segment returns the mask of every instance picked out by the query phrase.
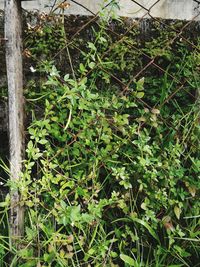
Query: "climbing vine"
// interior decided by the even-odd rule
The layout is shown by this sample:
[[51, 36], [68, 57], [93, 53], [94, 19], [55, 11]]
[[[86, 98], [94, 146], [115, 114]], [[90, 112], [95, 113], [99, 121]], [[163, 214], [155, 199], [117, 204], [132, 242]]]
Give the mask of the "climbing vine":
[[[25, 92], [28, 118], [26, 157], [20, 183], [10, 185], [18, 188], [21, 194], [21, 205], [26, 207], [25, 237], [18, 241], [23, 249], [10, 252], [16, 255], [13, 261], [13, 266], [173, 266], [199, 266], [199, 216], [200, 208], [198, 200], [199, 196], [199, 109], [195, 89], [199, 87], [199, 38], [195, 44], [196, 50], [189, 43], [179, 37], [170, 43], [182, 26], [180, 22], [169, 22], [165, 28], [160, 20], [152, 24], [148, 34], [144, 35], [138, 23], [118, 42], [119, 37], [128, 29], [129, 23], [122, 19], [98, 21], [81, 34], [71, 39], [73, 28], [65, 28], [70, 19], [60, 22], [42, 18], [45, 22], [38, 28], [29, 27], [27, 31], [25, 57], [32, 68], [32, 78], [27, 84]], [[0, 253], [3, 259], [8, 248], [6, 239], [2, 238]], [[5, 202], [1, 203], [2, 212], [8, 212], [9, 194]], [[155, 59], [149, 68], [143, 68], [151, 58]], [[79, 19], [73, 16], [72, 25]], [[62, 58], [57, 57], [61, 49]], [[191, 36], [186, 32], [188, 41]]]

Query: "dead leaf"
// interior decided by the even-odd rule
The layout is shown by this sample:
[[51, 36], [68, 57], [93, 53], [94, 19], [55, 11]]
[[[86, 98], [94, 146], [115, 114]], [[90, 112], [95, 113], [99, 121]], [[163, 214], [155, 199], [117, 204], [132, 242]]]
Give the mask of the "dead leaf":
[[195, 198], [196, 192], [196, 188], [193, 186], [190, 187], [189, 185], [188, 189], [189, 191], [193, 198], [194, 196]]
[[58, 6], [58, 8], [65, 9], [69, 8], [70, 6], [70, 4], [69, 3], [65, 1], [65, 2], [60, 3]]
[[177, 206], [174, 207], [174, 212], [178, 220], [180, 219], [181, 209]]
[[160, 114], [160, 110], [154, 108], [150, 111], [154, 114]]

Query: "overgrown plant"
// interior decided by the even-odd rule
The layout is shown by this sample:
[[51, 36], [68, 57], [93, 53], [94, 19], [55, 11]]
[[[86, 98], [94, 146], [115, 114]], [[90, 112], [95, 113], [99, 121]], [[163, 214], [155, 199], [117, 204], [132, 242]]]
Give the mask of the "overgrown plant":
[[[7, 251], [14, 254], [12, 266], [125, 266], [199, 266], [200, 250], [199, 229], [200, 225], [199, 184], [199, 108], [195, 96], [195, 90], [199, 85], [199, 58], [198, 49], [191, 49], [181, 40], [166, 45], [166, 39], [175, 34], [171, 28], [160, 31], [158, 25], [154, 25], [155, 36], [143, 42], [140, 38], [139, 28], [135, 28], [120, 42], [110, 29], [111, 22], [121, 30], [126, 30], [126, 23], [122, 21], [105, 21], [96, 23], [87, 37], [79, 37], [72, 41], [67, 53], [71, 61], [67, 74], [56, 68], [56, 61], [41, 61], [35, 68], [43, 81], [33, 80], [27, 88], [26, 95], [29, 104], [27, 112], [31, 113], [27, 136], [26, 157], [24, 161], [24, 170], [19, 183], [10, 185], [18, 188], [21, 194], [21, 204], [26, 207], [25, 237], [18, 242], [22, 248], [19, 252], [9, 246], [7, 239], [1, 237], [0, 254], [3, 263]], [[147, 57], [155, 57], [155, 63], [165, 69], [164, 73], [153, 65], [136, 78], [132, 78], [146, 63]], [[2, 214], [7, 214], [9, 207], [9, 197], [1, 204]], [[52, 47], [45, 44], [42, 38], [42, 45], [49, 56]], [[40, 52], [41, 47], [34, 44], [33, 56]], [[65, 41], [54, 45], [64, 50], [66, 45]], [[78, 48], [79, 59], [70, 52]], [[63, 31], [63, 24], [59, 32], [67, 36], [67, 30]], [[176, 91], [180, 84], [184, 84], [181, 90]], [[33, 38], [27, 45], [33, 44]], [[136, 52], [135, 47], [141, 51]]]

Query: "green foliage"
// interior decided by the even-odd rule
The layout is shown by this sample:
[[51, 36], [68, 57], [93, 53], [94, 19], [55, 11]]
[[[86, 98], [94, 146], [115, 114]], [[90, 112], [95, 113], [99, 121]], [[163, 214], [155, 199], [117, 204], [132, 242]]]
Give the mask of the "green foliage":
[[27, 24], [25, 43], [26, 48], [25, 52], [25, 56], [29, 56], [27, 57], [33, 56], [33, 58], [37, 60], [40, 58], [44, 59], [49, 56], [51, 56], [64, 46], [65, 42], [65, 39], [63, 34], [62, 19], [57, 16], [53, 15], [48, 15], [44, 13], [40, 14], [31, 15], [34, 17], [32, 17], [33, 25], [28, 23]]
[[[25, 235], [21, 242], [22, 249], [17, 252], [13, 249], [13, 266], [150, 266], [198, 266], [200, 257], [199, 228], [200, 224], [199, 183], [199, 114], [198, 103], [191, 97], [199, 86], [199, 57], [198, 50], [188, 48], [188, 44], [178, 40], [172, 44], [168, 43], [168, 38], [173, 38], [174, 34], [173, 30], [159, 30], [158, 24], [154, 25], [155, 36], [143, 44], [139, 40], [139, 29], [133, 30], [122, 41], [112, 44], [114, 38], [107, 29], [109, 22], [104, 20], [101, 25], [93, 27], [91, 37], [83, 43], [80, 38], [72, 41], [71, 47], [81, 46], [80, 59], [75, 62], [77, 69], [71, 67], [66, 74], [56, 68], [56, 62], [45, 61], [36, 66], [43, 78], [38, 89], [37, 81], [33, 81], [25, 92], [29, 103], [27, 111], [32, 115], [28, 131], [24, 169], [20, 181], [16, 185], [21, 194], [21, 204], [26, 207]], [[161, 72], [153, 65], [137, 77], [133, 77], [146, 64], [146, 56], [155, 57], [156, 64], [160, 64], [167, 71]], [[38, 46], [36, 42], [32, 53], [37, 57], [42, 46], [46, 55], [51, 55], [51, 42], [47, 47], [42, 35]], [[11, 249], [0, 238], [0, 256]], [[6, 213], [8, 205], [3, 202], [0, 207]], [[59, 49], [60, 42], [54, 39], [55, 49]], [[122, 21], [118, 21], [118, 26], [125, 25]], [[183, 89], [175, 91], [183, 83]], [[138, 53], [133, 47], [140, 48]], [[128, 88], [123, 87], [129, 82]]]

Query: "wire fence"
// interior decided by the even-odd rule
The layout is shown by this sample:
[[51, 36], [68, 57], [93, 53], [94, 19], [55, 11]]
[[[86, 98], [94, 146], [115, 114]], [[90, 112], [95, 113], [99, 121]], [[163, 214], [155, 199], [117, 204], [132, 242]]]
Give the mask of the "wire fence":
[[[162, 100], [158, 101], [159, 96], [153, 101], [153, 95], [149, 92], [148, 83], [145, 83], [145, 97], [135, 98], [142, 107], [147, 108], [151, 111], [158, 110], [160, 119], [168, 127], [176, 128], [170, 121], [171, 114], [167, 117], [163, 116], [161, 111], [172, 102], [177, 101], [176, 97], [184, 91], [184, 97], [189, 99], [188, 103], [195, 103], [198, 97], [199, 83], [197, 75], [199, 66], [188, 66], [190, 58], [183, 60], [183, 66], [177, 66], [177, 68], [173, 68], [172, 64], [175, 64], [173, 57], [178, 53], [180, 57], [184, 57], [184, 51], [180, 52], [181, 45], [186, 47], [185, 53], [189, 52], [195, 54], [198, 58], [199, 48], [199, 18], [200, 13], [197, 8], [199, 3], [197, 3], [195, 14], [191, 20], [182, 22], [174, 20], [168, 20], [157, 18], [152, 15], [152, 9], [155, 9], [161, 2], [161, 0], [154, 1], [150, 6], [148, 1], [145, 7], [140, 1], [131, 0], [133, 8], [129, 5], [131, 10], [137, 6], [144, 13], [139, 19], [123, 18], [119, 23], [119, 17], [116, 15], [119, 8], [118, 1], [107, 1], [96, 14], [91, 10], [82, 2], [72, 0], [70, 1], [54, 1], [50, 9], [49, 13], [41, 12], [43, 13], [25, 11], [24, 27], [27, 31], [24, 35], [24, 66], [25, 80], [27, 81], [31, 78], [38, 78], [39, 71], [35, 74], [30, 74], [30, 66], [35, 65], [43, 64], [45, 58], [49, 61], [54, 61], [65, 71], [70, 72], [75, 77], [75, 73], [79, 67], [80, 62], [78, 58], [84, 53], [90, 53], [88, 49], [88, 42], [94, 42], [94, 38], [93, 29], [98, 29], [103, 28], [109, 40], [109, 46], [98, 55], [98, 59], [94, 59], [94, 66], [86, 70], [79, 78], [83, 80], [87, 77], [91, 77], [98, 68], [106, 75], [112, 78], [112, 83], [117, 84], [120, 88], [120, 96], [128, 94], [134, 86], [134, 82], [144, 77], [147, 81], [151, 77], [158, 78], [162, 77], [163, 81], [165, 80], [169, 88], [165, 88], [165, 97], [160, 95], [164, 94], [161, 87], [151, 91], [158, 94]], [[115, 51], [118, 46], [124, 47], [125, 52], [123, 56], [129, 62], [138, 58], [137, 66], [134, 66], [128, 70], [124, 67], [120, 70], [114, 67], [114, 69], [105, 67], [109, 64], [107, 61], [114, 51], [116, 58], [112, 57], [113, 62], [117, 61], [116, 64], [123, 64], [117, 56]], [[86, 10], [91, 16], [64, 16], [65, 11], [71, 8], [71, 3], [82, 9]], [[48, 38], [55, 42], [62, 36], [61, 44], [51, 51], [51, 54], [44, 56], [44, 48], [48, 45]], [[44, 39], [44, 45], [39, 52], [34, 50], [37, 45], [37, 38]], [[58, 33], [55, 25], [63, 23], [65, 33]], [[53, 27], [56, 31], [42, 32], [49, 27]], [[81, 44], [79, 39], [83, 39], [86, 45]], [[154, 44], [150, 45], [154, 38], [156, 40]], [[152, 47], [147, 49], [146, 45]], [[6, 78], [1, 78], [4, 82]], [[113, 20], [112, 21], [112, 17], [117, 17]], [[191, 72], [190, 75], [185, 72]], [[103, 23], [102, 20], [108, 21]]]
[[[65, 24], [65, 36], [61, 46], [56, 48], [48, 58], [48, 62], [53, 60], [58, 62], [64, 58], [65, 63], [64, 65], [68, 64], [67, 71], [76, 76], [75, 72], [80, 63], [77, 58], [84, 54], [90, 53], [87, 45], [80, 44], [78, 40], [82, 38], [86, 44], [87, 42], [94, 41], [93, 28], [103, 28], [110, 40], [109, 46], [98, 55], [98, 59], [94, 59], [93, 66], [81, 74], [81, 80], [92, 76], [95, 71], [99, 69], [112, 78], [112, 82], [118, 84], [121, 89], [119, 96], [128, 94], [135, 81], [145, 76], [149, 77], [152, 76], [160, 78], [162, 76], [169, 84], [169, 88], [166, 88], [165, 97], [161, 96], [162, 90], [158, 88], [157, 94], [160, 94], [161, 101], [152, 102], [153, 96], [148, 92], [144, 92], [147, 97], [136, 98], [139, 104], [150, 110], [158, 110], [160, 119], [168, 127], [177, 128], [170, 123], [170, 114], [168, 118], [162, 116], [160, 111], [171, 102], [176, 101], [177, 96], [184, 92], [184, 97], [190, 99], [194, 103], [197, 99], [199, 83], [197, 79], [198, 65], [192, 70], [193, 66], [188, 66], [190, 59], [185, 58], [182, 62], [183, 66], [178, 66], [179, 62], [175, 68], [170, 65], [175, 64], [173, 58], [177, 53], [180, 57], [184, 57], [184, 53], [192, 51], [198, 58], [199, 48], [198, 34], [199, 28], [199, 24], [198, 20], [200, 15], [197, 11], [192, 19], [188, 21], [164, 20], [152, 16], [151, 12], [153, 8], [160, 4], [160, 0], [155, 1], [148, 7], [141, 4], [141, 2], [132, 0], [133, 6], [137, 5], [140, 9], [144, 11], [144, 15], [137, 19], [125, 18], [120, 21], [111, 19], [118, 6], [117, 1], [110, 1], [96, 14], [81, 2], [71, 1], [55, 1], [49, 13], [36, 14], [33, 26], [28, 23], [28, 35], [26, 35], [24, 43], [26, 44], [26, 40], [41, 33], [46, 25], [51, 24], [54, 19], [55, 25], [59, 21]], [[138, 57], [139, 65], [133, 67], [128, 75], [125, 69], [118, 71], [106, 67], [107, 61], [109, 57], [118, 46], [123, 46], [126, 51], [125, 57], [130, 61], [132, 56], [130, 51], [134, 51], [134, 56]], [[28, 71], [33, 58], [35, 62], [43, 64], [43, 57], [41, 53], [37, 54], [31, 53], [34, 49], [34, 40], [32, 43], [28, 42], [24, 51], [25, 58], [30, 58], [28, 66]], [[70, 2], [71, 2], [84, 9], [92, 15], [88, 17], [64, 16], [65, 9], [70, 9]], [[48, 33], [45, 38], [51, 38], [55, 41], [57, 32], [51, 32], [49, 36]], [[157, 41], [148, 50], [146, 46], [150, 45], [154, 38]], [[179, 50], [181, 45], [186, 47], [185, 52]], [[189, 67], [194, 76], [188, 74]], [[117, 64], [121, 64], [118, 59], [116, 55]], [[102, 24], [101, 19], [108, 21]], [[33, 22], [33, 17], [31, 16], [30, 24]], [[136, 42], [130, 42], [131, 37]], [[66, 57], [67, 52], [68, 63], [65, 61]], [[105, 61], [105, 65], [101, 63]], [[148, 85], [146, 85], [149, 91]]]
[[[181, 212], [186, 216], [195, 216], [195, 202], [199, 188], [198, 178], [199, 138], [200, 111], [199, 107], [200, 67], [200, 12], [197, 8], [192, 19], [183, 21], [155, 17], [153, 12], [163, 1], [148, 1], [148, 5], [144, 5], [139, 1], [129, 0], [130, 10], [137, 8], [142, 15], [138, 18], [120, 17], [118, 1], [103, 1], [104, 5], [96, 13], [81, 1], [58, 1], [54, 0], [48, 13], [24, 10], [23, 25], [24, 93], [26, 101], [26, 156], [23, 162], [24, 168], [18, 187], [21, 194], [20, 205], [24, 206], [28, 215], [25, 219], [27, 224], [24, 242], [28, 248], [32, 247], [37, 258], [33, 264], [48, 261], [45, 256], [51, 244], [55, 245], [56, 253], [63, 249], [63, 239], [68, 240], [69, 234], [74, 233], [74, 248], [67, 249], [66, 261], [60, 266], [68, 266], [68, 260], [74, 257], [73, 266], [106, 266], [111, 248], [116, 250], [119, 256], [124, 249], [128, 256], [130, 238], [122, 235], [118, 237], [127, 240], [115, 246], [114, 241], [105, 245], [107, 249], [105, 255], [98, 253], [94, 258], [90, 248], [99, 246], [105, 241], [101, 238], [93, 243], [98, 230], [96, 226], [102, 220], [102, 228], [106, 239], [110, 234], [115, 241], [119, 229], [131, 231], [124, 222], [120, 222], [121, 217], [136, 219], [136, 226], [131, 235], [137, 235], [137, 226], [139, 235], [147, 251], [150, 246], [152, 237], [167, 247], [163, 235], [163, 228], [167, 231], [166, 238], [181, 235], [175, 242], [185, 236], [180, 230], [185, 231], [186, 221], [180, 219]], [[86, 16], [78, 15], [66, 15], [66, 10], [71, 8], [70, 2], [91, 14]], [[2, 108], [7, 98], [6, 85], [3, 86], [0, 102]], [[97, 92], [103, 92], [97, 106], [91, 104]], [[163, 265], [170, 266], [178, 263], [176, 255], [173, 262], [169, 256], [168, 262]], [[29, 254], [18, 257], [24, 261], [33, 260]], [[48, 238], [46, 229], [47, 222], [53, 230]], [[124, 259], [120, 256], [110, 260], [118, 264]], [[88, 223], [88, 231], [78, 224], [83, 219], [83, 224]], [[192, 238], [183, 238], [186, 249]], [[81, 237], [92, 241], [81, 244]], [[186, 266], [190, 266], [193, 260], [191, 255]], [[73, 103], [76, 99], [79, 106], [73, 109]], [[135, 236], [131, 245], [135, 248]], [[1, 180], [6, 184], [7, 177]], [[35, 229], [31, 235], [29, 229]], [[200, 4], [195, 1], [195, 8]], [[36, 215], [30, 215], [37, 210]]]
[[[180, 52], [181, 45], [186, 47], [185, 53], [190, 52], [197, 58], [200, 49], [199, 44], [199, 23], [200, 13], [197, 8], [200, 3], [196, 3], [196, 9], [194, 17], [188, 21], [165, 20], [152, 16], [151, 11], [159, 5], [161, 0], [154, 1], [150, 6], [145, 6], [139, 1], [131, 0], [132, 3], [145, 13], [138, 19], [124, 18], [119, 22], [119, 17], [113, 21], [111, 16], [116, 16], [116, 11], [119, 7], [116, 1], [106, 2], [99, 12], [95, 13], [91, 10], [82, 2], [72, 0], [70, 1], [54, 1], [48, 14], [43, 12], [39, 14], [32, 12], [25, 11], [25, 23], [26, 33], [24, 39], [25, 79], [26, 81], [34, 75], [30, 74], [30, 67], [34, 64], [43, 64], [44, 60], [42, 50], [38, 53], [34, 53], [35, 42], [39, 35], [45, 39], [51, 38], [54, 42], [59, 37], [57, 31], [43, 34], [42, 32], [46, 26], [56, 24], [62, 22], [65, 26], [65, 32], [62, 36], [61, 45], [56, 47], [51, 54], [45, 57], [49, 61], [62, 61], [62, 68], [74, 75], [80, 63], [78, 59], [82, 53], [88, 54], [88, 45], [80, 44], [78, 39], [82, 38], [86, 44], [91, 41], [94, 41], [93, 29], [103, 28], [109, 39], [109, 45], [93, 62], [94, 66], [81, 74], [81, 79], [92, 76], [95, 71], [99, 69], [112, 78], [112, 82], [121, 88], [119, 96], [128, 94], [136, 80], [146, 77], [154, 76], [159, 78], [162, 76], [164, 80], [168, 83], [169, 88], [165, 88], [165, 97], [161, 96], [163, 92], [157, 88], [157, 93], [162, 101], [158, 102], [158, 96], [156, 101], [152, 101], [153, 97], [149, 90], [147, 81], [145, 92], [146, 97], [136, 98], [139, 104], [152, 111], [159, 110], [159, 117], [167, 127], [171, 127], [175, 130], [175, 126], [171, 124], [171, 114], [167, 117], [163, 117], [161, 111], [172, 102], [177, 101], [177, 97], [184, 91], [184, 97], [190, 99], [189, 103], [197, 103], [199, 87], [198, 73], [199, 69], [198, 62], [195, 66], [189, 66], [191, 58], [183, 60], [183, 66], [178, 66], [175, 68], [170, 64], [175, 64], [173, 58], [166, 58], [178, 54], [184, 57], [184, 51]], [[118, 69], [107, 68], [107, 60], [116, 48], [116, 47], [122, 45], [125, 51], [124, 55], [129, 63], [134, 52], [134, 57], [138, 57], [138, 65], [129, 70], [129, 74], [126, 73], [126, 68]], [[70, 2], [85, 10], [92, 16], [65, 16], [64, 14], [66, 9], [70, 9]], [[151, 48], [147, 49], [146, 45], [148, 46], [155, 38], [156, 42]], [[121, 64], [118, 59], [116, 55], [117, 64]], [[102, 20], [108, 20], [102, 24]], [[68, 61], [66, 64], [66, 52]], [[131, 43], [130, 38], [135, 41]], [[168, 33], [164, 37], [164, 32]], [[171, 55], [166, 55], [171, 51]], [[101, 63], [105, 61], [106, 65]], [[64, 65], [68, 65], [67, 69]], [[190, 75], [186, 72], [190, 71]], [[112, 58], [114, 63], [115, 58]], [[4, 62], [2, 55], [2, 62]]]

